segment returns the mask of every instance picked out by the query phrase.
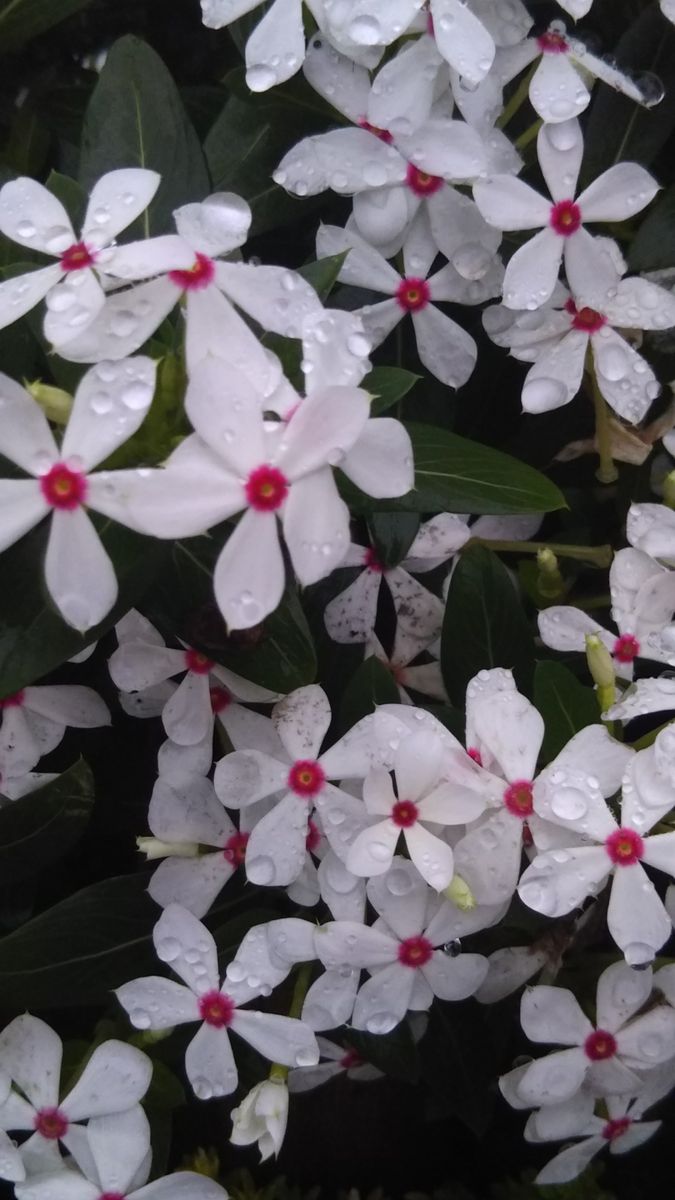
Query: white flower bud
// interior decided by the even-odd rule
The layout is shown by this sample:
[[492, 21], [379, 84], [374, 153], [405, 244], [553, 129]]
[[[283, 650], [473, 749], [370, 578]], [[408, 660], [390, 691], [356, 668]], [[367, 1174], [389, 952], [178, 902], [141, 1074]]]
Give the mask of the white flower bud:
[[248, 1145], [258, 1142], [262, 1162], [273, 1155], [278, 1156], [285, 1136], [288, 1112], [288, 1089], [286, 1083], [279, 1080], [268, 1079], [253, 1088], [238, 1107], [232, 1111], [233, 1127], [230, 1141], [235, 1145]]

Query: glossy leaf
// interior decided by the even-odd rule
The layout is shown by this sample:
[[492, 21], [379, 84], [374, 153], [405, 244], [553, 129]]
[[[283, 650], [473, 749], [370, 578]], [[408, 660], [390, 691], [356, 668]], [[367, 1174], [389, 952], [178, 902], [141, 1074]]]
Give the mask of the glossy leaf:
[[541, 751], [542, 763], [546, 763], [552, 760], [576, 732], [589, 725], [598, 723], [600, 712], [593, 688], [582, 685], [567, 667], [552, 661], [541, 661], [536, 664], [534, 679], [534, 702], [545, 721], [545, 735]]
[[434, 426], [419, 424], [406, 424], [413, 446], [415, 469], [415, 489], [400, 499], [375, 501], [366, 496], [347, 481], [343, 485], [343, 493], [353, 511], [360, 513], [387, 510], [426, 512], [467, 512], [475, 514], [508, 514], [550, 511], [565, 507], [565, 500], [559, 489], [537, 470], [501, 452], [461, 437]]
[[104, 172], [123, 167], [145, 167], [159, 172], [162, 178], [157, 193], [145, 213], [124, 234], [124, 240], [173, 231], [172, 210], [188, 201], [202, 201], [210, 190], [208, 174], [200, 144], [186, 113], [174, 82], [162, 61], [151, 47], [130, 34], [118, 40], [110, 50], [86, 111], [79, 179], [88, 190]]
[[518, 594], [508, 570], [494, 553], [481, 546], [473, 546], [461, 554], [452, 576], [444, 617], [441, 648], [441, 664], [445, 685], [452, 703], [462, 707], [467, 684], [482, 669], [500, 667], [513, 669], [519, 686], [527, 690], [534, 664], [534, 641]]
[[13, 0], [5, 0], [0, 7], [0, 54], [15, 50], [21, 45], [88, 6], [92, 0]]
[[396, 566], [404, 559], [419, 529], [420, 519], [417, 513], [378, 513], [372, 513], [368, 520], [368, 529], [380, 562], [387, 567]]
[[364, 379], [361, 386], [365, 388], [373, 397], [371, 405], [371, 416], [377, 416], [389, 409], [409, 393], [421, 376], [399, 367], [387, 366], [385, 367], [375, 367]]
[[396, 684], [390, 671], [377, 657], [371, 655], [359, 667], [348, 683], [343, 694], [340, 710], [340, 728], [346, 731], [364, 716], [373, 712], [378, 705], [386, 703], [400, 703], [400, 698]]
[[7, 801], [0, 809], [0, 872], [5, 883], [37, 874], [45, 867], [64, 856], [79, 839], [88, 822], [94, 799], [94, 787], [92, 773], [85, 762], [81, 760], [57, 779], [13, 802]]
[[648, 271], [671, 267], [675, 267], [675, 184], [658, 198], [640, 227], [628, 250], [628, 261], [631, 271]]

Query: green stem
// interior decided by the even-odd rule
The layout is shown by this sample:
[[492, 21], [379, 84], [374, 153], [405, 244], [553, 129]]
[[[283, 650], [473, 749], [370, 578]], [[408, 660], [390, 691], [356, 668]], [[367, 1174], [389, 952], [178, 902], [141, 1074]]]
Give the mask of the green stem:
[[[302, 965], [299, 969], [296, 979], [288, 1015], [289, 1017], [299, 1019], [301, 1015], [303, 1005], [311, 980], [313, 963], [309, 962]], [[289, 1068], [283, 1064], [272, 1063], [269, 1074], [269, 1079], [276, 1082], [285, 1083], [288, 1076]]]
[[482, 545], [495, 551], [502, 552], [530, 554], [538, 554], [541, 550], [548, 549], [558, 557], [567, 557], [594, 564], [600, 567], [607, 567], [612, 563], [613, 551], [611, 545], [603, 545], [596, 547], [538, 542], [534, 541], [512, 541], [493, 539], [472, 538], [466, 543], [464, 548], [473, 545]]
[[541, 119], [536, 119], [514, 142], [515, 148], [519, 151], [525, 149], [538, 134], [543, 122]]
[[593, 360], [589, 358], [589, 363], [587, 374], [590, 384], [595, 413], [596, 437], [600, 463], [596, 473], [597, 480], [604, 484], [614, 483], [618, 478], [618, 472], [613, 459], [611, 445], [611, 431], [609, 423], [609, 409], [598, 387]]

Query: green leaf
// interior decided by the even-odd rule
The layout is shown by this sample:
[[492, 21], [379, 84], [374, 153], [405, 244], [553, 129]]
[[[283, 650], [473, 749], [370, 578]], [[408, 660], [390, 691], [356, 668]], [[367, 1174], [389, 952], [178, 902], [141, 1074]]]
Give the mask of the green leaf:
[[17, 48], [22, 44], [88, 6], [91, 0], [5, 0], [0, 6], [0, 53], [6, 53]]
[[552, 661], [541, 661], [536, 664], [534, 679], [534, 702], [545, 721], [545, 736], [541, 751], [542, 763], [548, 763], [555, 757], [575, 733], [589, 725], [599, 723], [599, 708], [593, 689], [582, 685], [567, 667]]
[[326, 301], [337, 280], [348, 251], [344, 251], [338, 254], [326, 257], [304, 265], [299, 268], [298, 272], [315, 290], [322, 301]]
[[104, 521], [98, 527], [101, 540], [115, 567], [119, 588], [118, 601], [103, 621], [83, 635], [64, 622], [54, 607], [44, 588], [42, 574], [49, 522], [43, 522], [1, 556], [3, 585], [0, 593], [0, 696], [9, 695], [34, 682], [99, 638], [121, 618], [140, 598], [156, 574], [160, 563], [168, 552], [167, 543], [144, 537], [110, 521]]
[[369, 533], [380, 561], [387, 568], [398, 565], [405, 557], [419, 529], [420, 522], [418, 513], [378, 513], [371, 514], [368, 520]]
[[422, 377], [400, 367], [386, 367], [375, 367], [364, 379], [361, 386], [374, 397], [371, 406], [371, 416], [377, 416], [391, 407], [404, 397]]
[[306, 128], [305, 116], [301, 113], [301, 119], [285, 110], [282, 117], [278, 109], [271, 107], [269, 102], [244, 101], [232, 95], [209, 131], [204, 144], [204, 152], [215, 191], [231, 191], [243, 197], [250, 205], [253, 216], [251, 232], [254, 236], [305, 217], [319, 202], [316, 197], [304, 202], [290, 195], [273, 181], [272, 174], [288, 149], [299, 140]]
[[107, 470], [120, 469], [136, 466], [141, 463], [145, 466], [157, 465], [163, 462], [189, 431], [183, 405], [186, 383], [185, 367], [180, 357], [172, 353], [167, 353], [158, 362], [155, 392], [151, 406], [138, 431], [101, 465]]
[[649, 271], [675, 266], [675, 185], [672, 186], [657, 200], [639, 229], [627, 252], [628, 265], [632, 271]]
[[[120, 876], [102, 881], [83, 889], [34, 918], [0, 941], [0, 987], [5, 1008], [18, 1011], [28, 1008], [53, 1008], [109, 1001], [111, 990], [138, 976], [158, 973], [158, 965], [152, 942], [152, 931], [159, 914], [158, 907], [147, 894], [148, 873]], [[216, 941], [225, 961], [229, 959], [248, 928], [277, 914], [257, 909], [240, 913], [241, 899], [233, 900], [222, 895], [210, 911], [206, 924], [219, 923]]]
[[126, 238], [174, 231], [172, 210], [188, 202], [203, 200], [210, 190], [209, 178], [200, 144], [186, 113], [174, 82], [159, 56], [140, 39], [129, 35], [118, 40], [110, 50], [87, 109], [85, 117], [79, 179], [88, 191], [102, 174], [117, 168], [142, 167], [157, 171], [162, 176], [159, 188], [147, 211], [124, 233]]
[[461, 437], [434, 426], [406, 423], [412, 441], [415, 466], [415, 489], [399, 499], [376, 501], [361, 492], [348, 481], [341, 482], [341, 489], [354, 513], [389, 510], [435, 513], [447, 511], [502, 515], [529, 512], [546, 512], [566, 507], [564, 497], [557, 487], [537, 470], [501, 452]]
[[76, 231], [81, 228], [86, 208], [87, 200], [86, 194], [80, 183], [73, 179], [52, 169], [45, 184], [51, 192], [60, 200], [67, 212]]
[[518, 594], [507, 569], [494, 553], [482, 546], [472, 546], [462, 554], [452, 576], [444, 617], [441, 648], [441, 664], [445, 685], [452, 703], [462, 707], [467, 684], [481, 669], [501, 667], [514, 670], [519, 687], [527, 689], [534, 665], [534, 642]]
[[257, 626], [228, 635], [225, 623], [215, 603], [212, 581], [213, 567], [223, 541], [223, 533], [230, 534], [228, 528], [219, 534], [216, 530], [211, 536], [191, 539], [174, 543], [165, 569], [147, 600], [144, 610], [168, 638], [182, 637], [214, 660], [248, 679], [272, 690], [284, 693], [315, 680], [316, 659], [312, 637], [295, 590], [288, 587], [278, 609]]
[[12, 882], [38, 873], [47, 865], [63, 856], [78, 841], [89, 819], [94, 799], [93, 777], [86, 763], [81, 760], [55, 780], [27, 795], [0, 808], [0, 871], [4, 883]]
[[378, 705], [386, 703], [399, 703], [400, 699], [395, 681], [386, 666], [376, 656], [370, 656], [359, 667], [345, 688], [340, 708], [340, 728], [346, 731], [363, 717], [372, 713]]
[[485, 1133], [491, 1118], [494, 1105], [494, 1081], [498, 1067], [483, 1008], [470, 1000], [460, 1004], [435, 1002], [429, 1014], [429, 1025], [419, 1048], [423, 1080], [429, 1089], [428, 1114], [432, 1119], [455, 1115], [478, 1138]]

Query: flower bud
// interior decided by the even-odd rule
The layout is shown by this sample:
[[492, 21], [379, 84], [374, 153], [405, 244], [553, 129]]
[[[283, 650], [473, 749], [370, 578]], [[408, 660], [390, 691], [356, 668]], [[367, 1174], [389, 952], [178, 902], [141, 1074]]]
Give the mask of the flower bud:
[[278, 1156], [285, 1135], [288, 1112], [288, 1089], [286, 1083], [275, 1079], [268, 1079], [254, 1087], [243, 1100], [241, 1104], [232, 1111], [233, 1128], [230, 1141], [235, 1145], [249, 1145], [257, 1142], [263, 1162], [273, 1154]]
[[597, 634], [588, 634], [585, 639], [586, 647], [586, 656], [589, 670], [594, 681], [600, 688], [614, 688], [616, 678], [613, 660], [609, 651]]
[[60, 425], [66, 425], [73, 406], [73, 397], [65, 390], [45, 384], [38, 380], [31, 383], [25, 382], [26, 389], [43, 410], [48, 420]]
[[466, 881], [460, 876], [455, 874], [448, 887], [441, 893], [456, 906], [461, 911], [470, 911], [476, 907], [476, 901]]
[[135, 839], [138, 850], [145, 855], [148, 861], [168, 856], [179, 857], [197, 857], [199, 853], [199, 845], [195, 843], [169, 843], [154, 837], [146, 836], [140, 836]]
[[537, 586], [541, 595], [549, 599], [557, 599], [565, 593], [565, 584], [559, 566], [557, 557], [549, 547], [544, 547], [537, 552], [537, 563], [538, 571]]

